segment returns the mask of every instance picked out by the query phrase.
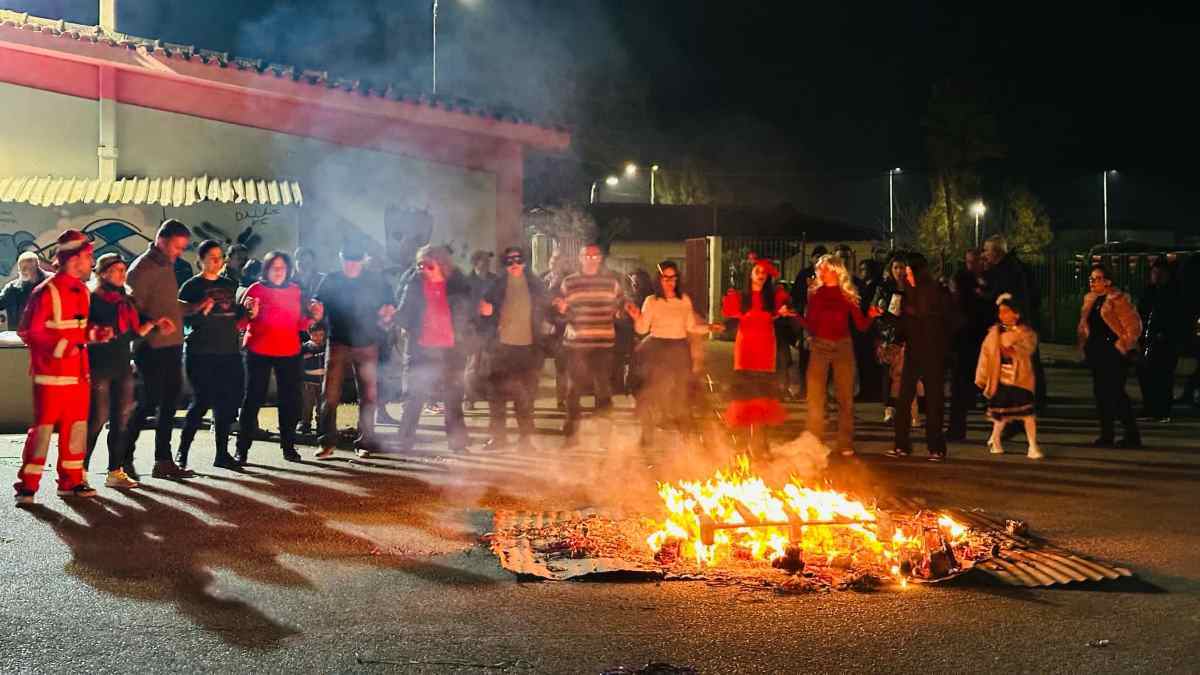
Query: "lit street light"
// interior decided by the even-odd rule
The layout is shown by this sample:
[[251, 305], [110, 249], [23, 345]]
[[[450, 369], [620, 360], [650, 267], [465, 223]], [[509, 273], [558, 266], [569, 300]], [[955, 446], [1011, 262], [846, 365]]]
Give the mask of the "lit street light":
[[[432, 0], [432, 93], [437, 94], [437, 72], [438, 68], [437, 49], [437, 28], [439, 0]], [[459, 0], [460, 4], [470, 7], [475, 6], [477, 0]]]
[[625, 165], [624, 173], [627, 178], [632, 178], [637, 176], [638, 170], [638, 166], [634, 163], [630, 162]]
[[[599, 179], [592, 181], [590, 192], [590, 198], [589, 203], [595, 204], [596, 202]], [[610, 175], [604, 179], [607, 186], [612, 187], [616, 187], [619, 183], [619, 178], [615, 175]]]
[[971, 207], [971, 211], [975, 218], [975, 247], [978, 248], [980, 244], [980, 219], [986, 212], [986, 207], [982, 201], [976, 201]]
[[655, 164], [650, 167], [651, 172], [650, 177], [650, 204], [655, 205], [655, 175], [659, 170], [659, 165]]

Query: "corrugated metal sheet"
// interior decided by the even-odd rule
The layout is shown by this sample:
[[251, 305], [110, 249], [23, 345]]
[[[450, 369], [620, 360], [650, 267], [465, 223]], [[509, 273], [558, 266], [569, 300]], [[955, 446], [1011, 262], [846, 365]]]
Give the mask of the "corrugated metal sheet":
[[0, 203], [22, 203], [45, 207], [79, 203], [90, 204], [143, 204], [180, 207], [203, 201], [273, 205], [303, 205], [303, 195], [298, 181], [232, 178], [188, 177], [144, 177], [102, 181], [96, 178], [35, 176], [31, 177], [0, 177]]
[[[982, 573], [1006, 585], [1033, 588], [1092, 582], [1105, 582], [1133, 576], [1133, 572], [1126, 568], [1107, 565], [1038, 539], [1007, 533], [1004, 519], [978, 510], [954, 509], [938, 509], [971, 528], [990, 532], [1004, 542], [999, 555], [981, 562], [970, 569], [970, 573]], [[639, 561], [616, 558], [559, 559], [549, 563], [544, 556], [538, 555], [528, 539], [513, 534], [581, 519], [591, 514], [618, 518], [622, 515], [603, 513], [590, 509], [582, 511], [532, 512], [520, 511], [497, 511], [494, 515], [492, 550], [504, 568], [521, 575], [560, 580], [614, 572], [661, 573], [662, 570]], [[887, 508], [914, 512], [928, 507], [913, 500], [899, 498], [887, 500]]]

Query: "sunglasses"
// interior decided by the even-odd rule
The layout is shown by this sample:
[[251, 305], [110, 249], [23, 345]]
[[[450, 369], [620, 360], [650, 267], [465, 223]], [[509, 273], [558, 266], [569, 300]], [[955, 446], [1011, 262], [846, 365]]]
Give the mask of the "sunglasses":
[[523, 257], [519, 256], [512, 256], [504, 259], [505, 266], [523, 265], [524, 263]]

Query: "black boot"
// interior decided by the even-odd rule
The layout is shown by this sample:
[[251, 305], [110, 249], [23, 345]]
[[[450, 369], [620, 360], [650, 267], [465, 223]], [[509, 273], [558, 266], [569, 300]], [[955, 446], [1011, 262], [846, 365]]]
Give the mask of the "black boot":
[[193, 428], [184, 428], [181, 433], [181, 438], [179, 448], [176, 454], [175, 462], [178, 467], [183, 468], [187, 466], [191, 446], [198, 429]]

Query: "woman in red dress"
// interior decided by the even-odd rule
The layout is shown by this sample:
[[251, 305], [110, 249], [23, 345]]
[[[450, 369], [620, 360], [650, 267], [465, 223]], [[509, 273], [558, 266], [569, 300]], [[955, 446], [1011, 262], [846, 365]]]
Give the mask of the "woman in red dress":
[[768, 427], [781, 425], [786, 418], [786, 412], [778, 400], [779, 393], [776, 375], [776, 340], [774, 322], [779, 317], [794, 318], [797, 314], [788, 306], [789, 296], [787, 290], [775, 285], [780, 274], [771, 261], [752, 258], [754, 262], [745, 290], [730, 289], [724, 297], [722, 309], [724, 318], [736, 332], [734, 348], [734, 379], [731, 395], [732, 400], [725, 413], [725, 420], [738, 437], [740, 447], [757, 456], [769, 455]]

